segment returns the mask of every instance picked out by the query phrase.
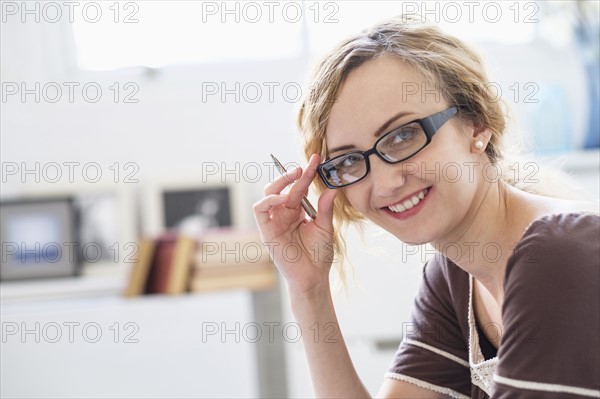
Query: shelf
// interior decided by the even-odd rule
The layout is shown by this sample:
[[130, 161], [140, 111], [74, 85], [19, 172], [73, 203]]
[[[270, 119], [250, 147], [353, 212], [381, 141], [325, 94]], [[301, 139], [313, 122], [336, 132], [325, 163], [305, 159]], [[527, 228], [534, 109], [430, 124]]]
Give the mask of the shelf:
[[96, 296], [121, 294], [124, 289], [124, 279], [122, 275], [117, 274], [115, 275], [89, 275], [41, 280], [13, 281], [4, 282], [0, 283], [0, 300], [4, 303], [16, 301], [21, 301], [47, 299], [56, 299], [80, 297], [91, 297]]

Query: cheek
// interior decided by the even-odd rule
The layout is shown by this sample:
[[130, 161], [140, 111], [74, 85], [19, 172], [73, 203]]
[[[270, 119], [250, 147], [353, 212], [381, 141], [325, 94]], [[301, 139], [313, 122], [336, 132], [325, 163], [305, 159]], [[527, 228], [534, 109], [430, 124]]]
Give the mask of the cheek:
[[[367, 192], [369, 191], [364, 188], [357, 185], [354, 185], [346, 188], [342, 188], [343, 193], [350, 204], [354, 209], [362, 213], [363, 213], [366, 208], [365, 204], [367, 203]], [[362, 183], [367, 183], [363, 181]]]
[[[429, 203], [432, 204], [432, 211], [441, 214], [445, 214], [448, 220], [459, 220], [463, 218], [472, 206], [474, 198], [476, 194], [476, 184], [470, 183], [466, 171], [453, 167], [447, 167], [443, 173], [437, 176], [437, 180], [434, 184], [436, 189], [435, 190], [436, 200]], [[457, 171], [464, 174], [457, 177]]]
[[449, 161], [440, 164], [440, 172], [438, 175], [438, 179], [443, 182], [454, 186], [461, 185], [461, 189], [467, 189], [464, 185], [473, 184], [473, 171], [468, 162], [467, 163], [456, 161]]
[[450, 140], [447, 136], [439, 140], [432, 143], [415, 157], [414, 162], [415, 175], [425, 181], [435, 184], [441, 183], [458, 185], [472, 183], [474, 179], [474, 171], [473, 158], [465, 148], [462, 142]]

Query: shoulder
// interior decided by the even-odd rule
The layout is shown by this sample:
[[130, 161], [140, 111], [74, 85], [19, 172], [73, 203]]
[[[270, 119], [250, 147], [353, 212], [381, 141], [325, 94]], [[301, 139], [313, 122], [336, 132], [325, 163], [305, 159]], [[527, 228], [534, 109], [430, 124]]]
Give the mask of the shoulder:
[[446, 323], [451, 320], [455, 324], [454, 328], [460, 331], [455, 338], [459, 336], [461, 340], [468, 335], [467, 316], [469, 293], [469, 274], [440, 253], [436, 251], [433, 257], [428, 260], [423, 269], [423, 277], [420, 289], [415, 300], [416, 310], [432, 319], [437, 319], [438, 323]]
[[508, 262], [504, 283], [503, 320], [507, 328], [519, 328], [528, 323], [546, 327], [546, 332], [567, 331], [586, 322], [598, 324], [598, 319], [596, 315], [600, 314], [600, 304], [596, 299], [600, 290], [599, 260], [600, 256], [600, 215], [579, 212], [548, 215], [535, 220], [526, 231], [524, 237], [517, 244], [514, 252]]
[[504, 284], [505, 297], [503, 307], [510, 315], [512, 309], [521, 314], [528, 307], [533, 312], [540, 312], [539, 307], [548, 308], [555, 306], [564, 309], [570, 306], [581, 306], [592, 298], [597, 297], [600, 290], [599, 262], [600, 256], [600, 216], [592, 213], [573, 212], [548, 215], [537, 219], [527, 228], [522, 239], [517, 243], [507, 263]]
[[522, 239], [531, 239], [531, 237], [538, 237], [542, 234], [546, 234], [548, 238], [554, 238], [559, 237], [563, 238], [576, 233], [581, 239], [588, 231], [598, 230], [600, 223], [600, 214], [595, 212], [581, 211], [575, 211], [571, 212], [560, 212], [549, 214], [539, 217], [532, 222], [526, 230]]
[[427, 261], [424, 267], [424, 277], [432, 284], [448, 284], [467, 277], [469, 274], [459, 267], [453, 262], [441, 253], [437, 251], [435, 251], [434, 255]]
[[526, 277], [535, 277], [537, 281], [567, 274], [571, 276], [594, 272], [598, 267], [598, 260], [600, 256], [600, 215], [592, 212], [567, 212], [543, 216], [533, 221], [525, 231], [522, 239], [513, 246], [513, 252], [508, 260], [505, 277], [505, 288], [516, 280], [520, 280]]
[[[504, 330], [498, 355], [500, 359], [497, 375], [506, 380], [504, 384], [497, 385], [498, 389], [506, 394], [497, 397], [514, 397], [518, 396], [506, 382], [530, 383], [530, 381], [559, 384], [563, 386], [592, 388], [598, 384], [597, 370], [600, 366], [600, 358], [588, 355], [600, 347], [600, 337], [597, 332], [600, 328], [600, 303], [597, 299], [600, 291], [599, 261], [600, 257], [600, 215], [591, 213], [572, 212], [549, 215], [537, 219], [529, 226], [508, 263], [504, 286], [505, 294], [502, 310]], [[543, 388], [553, 391], [559, 385]], [[559, 366], [556, 359], [562, 359]]]
[[423, 271], [423, 282], [429, 288], [430, 292], [445, 296], [445, 302], [449, 302], [456, 303], [459, 298], [462, 299], [468, 291], [469, 282], [468, 278], [469, 274], [459, 267], [450, 260], [440, 253], [436, 251], [433, 257], [426, 262]]

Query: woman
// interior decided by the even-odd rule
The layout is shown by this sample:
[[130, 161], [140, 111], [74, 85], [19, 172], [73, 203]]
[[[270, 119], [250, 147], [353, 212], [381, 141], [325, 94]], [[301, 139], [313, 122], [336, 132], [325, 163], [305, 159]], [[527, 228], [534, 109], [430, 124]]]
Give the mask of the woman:
[[[424, 267], [424, 278], [413, 308], [413, 323], [403, 339], [378, 396], [403, 398], [446, 397], [502, 398], [539, 397], [565, 398], [600, 397], [599, 245], [600, 219], [596, 205], [539, 195], [540, 186], [523, 191], [507, 183], [500, 168], [505, 120], [500, 104], [486, 85], [488, 81], [478, 56], [461, 42], [435, 28], [399, 17], [379, 24], [340, 44], [318, 65], [309, 94], [301, 106], [299, 125], [305, 136], [305, 154], [310, 158], [307, 167], [290, 171], [265, 187], [265, 197], [254, 205], [254, 213], [263, 241], [268, 242], [273, 260], [286, 280], [293, 314], [304, 332], [303, 341], [317, 397], [370, 397], [355, 371], [339, 328], [334, 339], [316, 339], [308, 331], [338, 326], [328, 282], [334, 248], [341, 248], [340, 225], [368, 219], [406, 243], [430, 243], [438, 252]], [[317, 175], [318, 213], [314, 220], [307, 219], [300, 202]], [[302, 256], [292, 259], [284, 252], [291, 244], [303, 249]], [[281, 193], [291, 184], [288, 194]]]

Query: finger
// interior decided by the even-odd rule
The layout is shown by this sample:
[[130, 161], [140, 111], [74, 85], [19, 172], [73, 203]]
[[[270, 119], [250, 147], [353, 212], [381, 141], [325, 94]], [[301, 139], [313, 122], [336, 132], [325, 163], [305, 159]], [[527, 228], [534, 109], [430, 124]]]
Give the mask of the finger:
[[274, 207], [280, 205], [284, 203], [289, 199], [287, 194], [280, 195], [274, 194], [265, 197], [261, 200], [257, 202], [253, 205], [253, 210], [256, 222], [259, 226], [268, 223], [270, 220], [270, 215], [269, 211]]
[[290, 198], [287, 206], [291, 208], [295, 208], [299, 207], [302, 199], [306, 194], [310, 185], [314, 179], [316, 173], [316, 169], [319, 164], [320, 160], [320, 156], [313, 154], [309, 160], [309, 162], [307, 166], [304, 170], [301, 177], [295, 182], [290, 190], [289, 194]]
[[333, 232], [333, 219], [334, 201], [337, 194], [339, 190], [331, 189], [326, 189], [320, 196], [318, 200], [318, 212], [316, 217], [315, 222], [320, 227], [329, 232]]
[[266, 185], [264, 191], [264, 195], [266, 196], [274, 194], [279, 194], [284, 188], [298, 179], [301, 175], [302, 169], [299, 167], [297, 167], [288, 171], [278, 177], [272, 182]]

